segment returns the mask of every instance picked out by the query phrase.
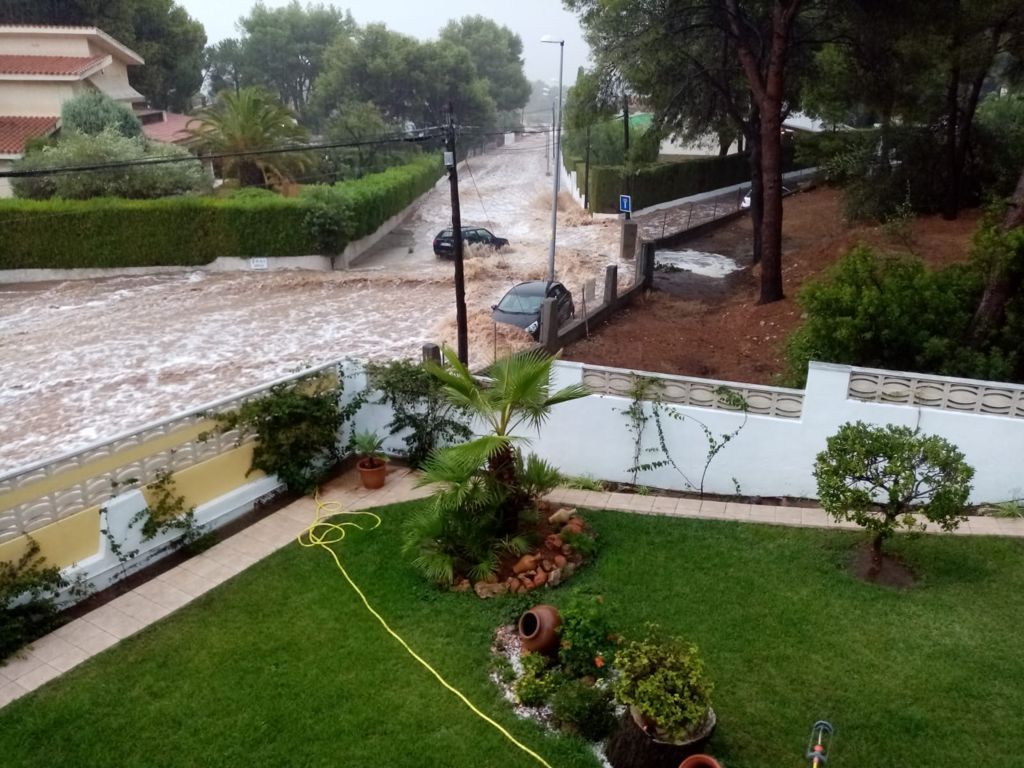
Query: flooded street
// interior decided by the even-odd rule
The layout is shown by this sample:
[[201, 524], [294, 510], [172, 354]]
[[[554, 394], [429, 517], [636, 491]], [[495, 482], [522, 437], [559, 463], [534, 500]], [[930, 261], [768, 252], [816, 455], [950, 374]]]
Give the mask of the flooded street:
[[[42, 284], [0, 285], [0, 472], [62, 453], [268, 381], [302, 367], [343, 357], [366, 360], [417, 356], [423, 343], [455, 341], [453, 264], [432, 255], [433, 235], [450, 224], [449, 184], [443, 179], [403, 224], [376, 247], [359, 267], [343, 272], [294, 271], [216, 274], [199, 271], [170, 275], [110, 278]], [[523, 331], [491, 322], [490, 307], [516, 282], [545, 276], [550, 228], [551, 178], [545, 175], [544, 137], [536, 136], [471, 160], [459, 171], [464, 226], [485, 226], [512, 243], [500, 252], [470, 250], [466, 263], [471, 362], [477, 365], [529, 341]], [[558, 234], [557, 277], [577, 296], [585, 280], [596, 277], [599, 293], [605, 265], [617, 263], [619, 228], [615, 219], [593, 222], [564, 194]], [[620, 266], [620, 283], [632, 280], [633, 263]]]

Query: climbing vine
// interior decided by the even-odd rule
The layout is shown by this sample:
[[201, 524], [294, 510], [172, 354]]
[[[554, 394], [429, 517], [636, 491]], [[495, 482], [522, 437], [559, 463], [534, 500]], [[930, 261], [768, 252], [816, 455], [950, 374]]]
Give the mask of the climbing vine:
[[213, 415], [221, 432], [239, 428], [243, 436], [255, 433], [256, 440], [250, 472], [260, 470], [277, 476], [292, 492], [303, 494], [312, 492], [343, 456], [340, 438], [342, 428], [366, 402], [366, 393], [358, 393], [349, 404], [341, 404], [344, 387], [343, 373], [339, 370], [331, 373], [318, 373], [272, 387], [265, 396], [244, 402], [237, 410]]
[[[731, 441], [736, 438], [746, 425], [748, 418], [748, 406], [741, 394], [727, 387], [721, 386], [714, 391], [719, 403], [729, 409], [743, 412], [742, 423], [733, 431], [717, 435], [701, 420], [672, 408], [666, 408], [662, 396], [662, 384], [657, 378], [634, 376], [630, 392], [630, 405], [621, 412], [628, 418], [628, 428], [633, 444], [633, 455], [632, 464], [627, 470], [631, 475], [631, 482], [636, 485], [639, 473], [669, 467], [681, 477], [686, 487], [703, 495], [707, 473], [714, 460]], [[683, 472], [670, 451], [664, 425], [664, 418], [694, 423], [703, 433], [707, 446], [704, 462], [699, 480], [695, 482]], [[653, 425], [657, 445], [645, 448], [645, 437]], [[738, 495], [740, 491], [739, 482], [732, 478]]]

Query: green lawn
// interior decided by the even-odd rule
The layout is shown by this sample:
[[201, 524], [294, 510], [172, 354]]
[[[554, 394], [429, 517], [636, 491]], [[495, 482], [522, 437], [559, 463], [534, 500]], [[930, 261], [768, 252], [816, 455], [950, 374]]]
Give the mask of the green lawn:
[[[898, 542], [900, 554], [922, 577], [915, 590], [899, 593], [856, 582], [843, 571], [858, 534], [633, 516], [609, 512], [588, 514], [602, 541], [599, 560], [568, 586], [602, 593], [611, 622], [628, 635], [653, 620], [698, 642], [707, 659], [720, 721], [712, 750], [732, 768], [775, 768], [799, 765], [812, 721], [828, 717], [837, 727], [832, 767], [963, 766], [983, 757], [990, 765], [1019, 765], [1022, 743], [1019, 714], [1024, 710], [1024, 659], [1019, 628], [1024, 609], [1024, 543], [998, 539], [922, 537]], [[536, 766], [470, 712], [403, 652], [362, 607], [325, 553], [291, 545], [173, 616], [0, 711], [0, 754], [4, 768], [18, 766], [440, 766]], [[486, 678], [492, 628], [514, 608], [512, 600], [483, 602], [466, 595], [442, 594], [425, 587], [397, 553], [399, 523], [412, 504], [384, 509], [385, 526], [368, 534], [354, 533], [338, 548], [351, 573], [392, 625], [457, 687], [557, 767], [597, 765], [584, 743], [551, 735], [515, 719]], [[542, 597], [560, 603], [570, 592], [565, 587]]]

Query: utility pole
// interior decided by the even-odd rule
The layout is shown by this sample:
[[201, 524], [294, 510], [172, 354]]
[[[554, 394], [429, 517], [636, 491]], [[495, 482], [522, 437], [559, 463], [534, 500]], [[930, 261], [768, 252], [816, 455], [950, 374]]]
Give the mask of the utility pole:
[[[623, 100], [624, 145], [624, 161], [626, 180], [626, 193], [631, 196], [631, 170], [629, 164], [630, 135], [629, 112], [629, 95], [624, 93]], [[627, 221], [631, 219], [631, 213], [627, 211], [624, 216]]]
[[[553, 100], [552, 107], [552, 135], [555, 136], [556, 126], [556, 106]], [[553, 161], [557, 162], [557, 157], [555, 156], [555, 152], [554, 141], [552, 141], [552, 155]]]
[[551, 176], [551, 153], [549, 144], [550, 142], [551, 132], [545, 132], [545, 146], [546, 168], [546, 176]]
[[448, 104], [448, 121], [446, 133], [446, 150], [444, 154], [444, 161], [449, 173], [452, 214], [452, 232], [454, 248], [454, 273], [456, 300], [457, 330], [457, 356], [462, 365], [468, 365], [468, 345], [467, 312], [465, 298], [464, 271], [464, 257], [461, 222], [461, 213], [458, 183], [455, 124], [452, 103]]
[[590, 174], [591, 126], [587, 125], [586, 133], [585, 173], [584, 188], [584, 207], [589, 210], [589, 178]]

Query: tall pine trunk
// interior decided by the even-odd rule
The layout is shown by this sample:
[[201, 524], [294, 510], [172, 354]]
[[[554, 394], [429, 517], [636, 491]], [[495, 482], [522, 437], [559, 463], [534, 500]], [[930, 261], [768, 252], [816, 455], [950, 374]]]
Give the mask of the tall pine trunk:
[[750, 111], [748, 140], [749, 158], [751, 177], [751, 198], [750, 213], [753, 237], [753, 263], [760, 263], [762, 255], [762, 234], [764, 203], [761, 154], [761, 143], [759, 113], [756, 106], [752, 106]]
[[784, 299], [782, 268], [782, 157], [781, 134], [781, 105], [770, 103], [762, 106], [760, 115], [761, 129], [761, 175], [763, 187], [763, 216], [761, 230], [761, 280], [759, 304], [770, 303]]

